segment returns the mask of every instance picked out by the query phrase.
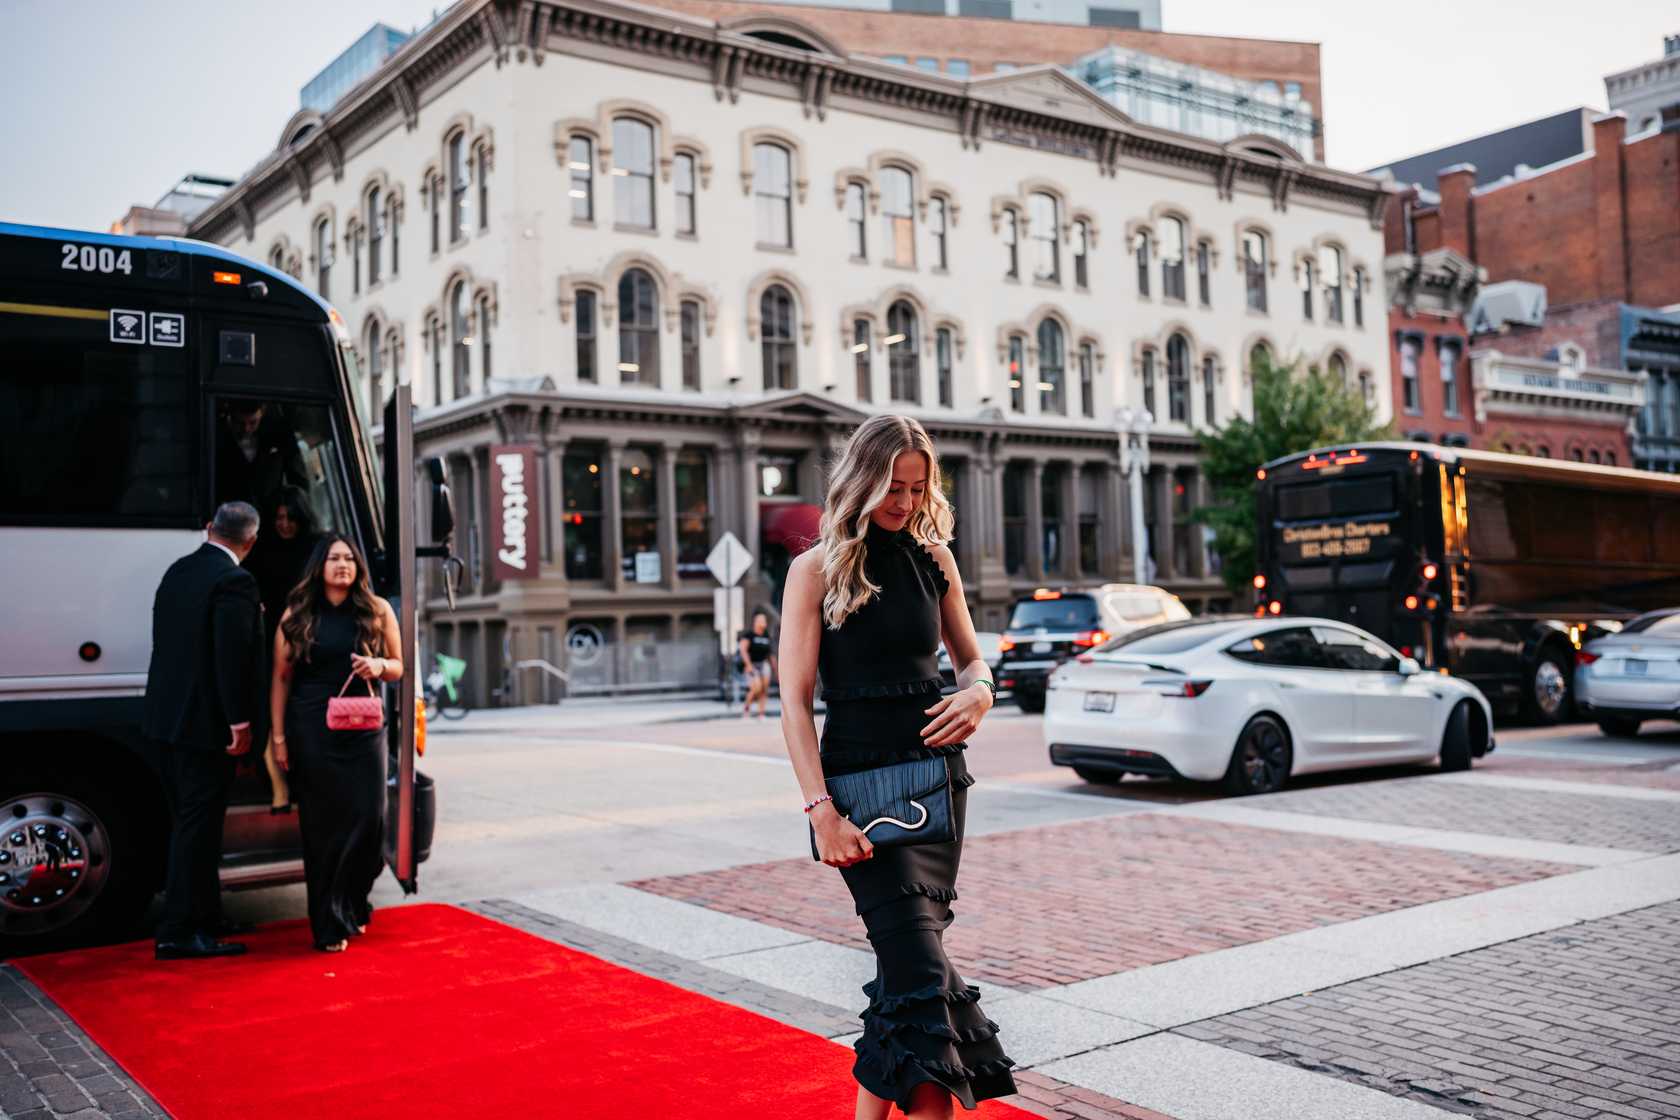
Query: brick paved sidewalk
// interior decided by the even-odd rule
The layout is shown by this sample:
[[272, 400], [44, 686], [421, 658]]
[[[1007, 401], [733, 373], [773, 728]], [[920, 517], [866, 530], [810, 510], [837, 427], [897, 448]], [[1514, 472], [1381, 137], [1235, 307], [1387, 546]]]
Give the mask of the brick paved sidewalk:
[[106, 1117], [123, 1120], [166, 1116], [158, 1105], [38, 988], [9, 965], [0, 965], [0, 1116], [18, 1120], [92, 1120]]
[[[1560, 865], [1382, 844], [1140, 813], [969, 838], [958, 883], [957, 921], [946, 934], [946, 949], [968, 979], [1030, 990], [1069, 983], [1423, 903], [1465, 895], [1574, 870]], [[625, 885], [866, 951], [871, 950], [845, 888], [834, 871], [805, 858], [629, 883]]]
[[1537, 935], [1184, 1027], [1175, 1032], [1486, 1120], [1648, 1120], [1680, 1117], [1680, 901]]

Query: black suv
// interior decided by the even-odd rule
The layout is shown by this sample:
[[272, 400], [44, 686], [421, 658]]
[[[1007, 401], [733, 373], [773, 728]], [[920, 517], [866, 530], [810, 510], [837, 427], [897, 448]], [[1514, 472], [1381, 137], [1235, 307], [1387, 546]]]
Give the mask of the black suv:
[[1124, 584], [1108, 584], [1086, 589], [1040, 589], [1015, 601], [1000, 647], [995, 673], [999, 689], [1010, 689], [1023, 712], [1036, 713], [1044, 711], [1046, 681], [1050, 671], [1068, 659], [1093, 648], [1116, 636], [1142, 627], [1191, 617], [1176, 597], [1158, 587]]

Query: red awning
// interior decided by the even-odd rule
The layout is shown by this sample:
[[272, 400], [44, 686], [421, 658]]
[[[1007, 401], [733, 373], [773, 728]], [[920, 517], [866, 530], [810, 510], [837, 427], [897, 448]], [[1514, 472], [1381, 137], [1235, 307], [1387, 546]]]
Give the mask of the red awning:
[[776, 545], [785, 548], [791, 556], [796, 556], [811, 547], [819, 537], [822, 508], [818, 503], [760, 502], [761, 538], [766, 545]]

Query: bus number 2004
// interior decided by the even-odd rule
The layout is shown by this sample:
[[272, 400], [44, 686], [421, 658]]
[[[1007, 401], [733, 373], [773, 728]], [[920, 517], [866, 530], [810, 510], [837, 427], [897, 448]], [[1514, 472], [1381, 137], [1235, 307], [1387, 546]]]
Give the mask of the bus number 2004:
[[66, 243], [61, 246], [62, 257], [61, 266], [62, 270], [107, 273], [121, 272], [126, 275], [132, 275], [131, 251], [127, 249], [118, 250], [108, 247], [98, 247]]

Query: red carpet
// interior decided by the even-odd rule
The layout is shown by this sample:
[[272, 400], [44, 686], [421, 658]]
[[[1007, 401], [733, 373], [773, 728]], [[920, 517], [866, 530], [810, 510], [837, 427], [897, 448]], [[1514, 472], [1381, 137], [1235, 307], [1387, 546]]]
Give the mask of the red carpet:
[[[339, 956], [315, 952], [302, 922], [276, 923], [244, 937], [252, 952], [240, 959], [156, 963], [149, 942], [24, 959], [14, 962], [178, 1119], [185, 1120], [513, 1116], [617, 1120], [621, 1118], [831, 1120], [852, 1115], [851, 1051], [756, 1014], [624, 969], [455, 907], [420, 905], [381, 910], [368, 934]], [[974, 1116], [1005, 1120], [1032, 1114], [988, 1101]]]

